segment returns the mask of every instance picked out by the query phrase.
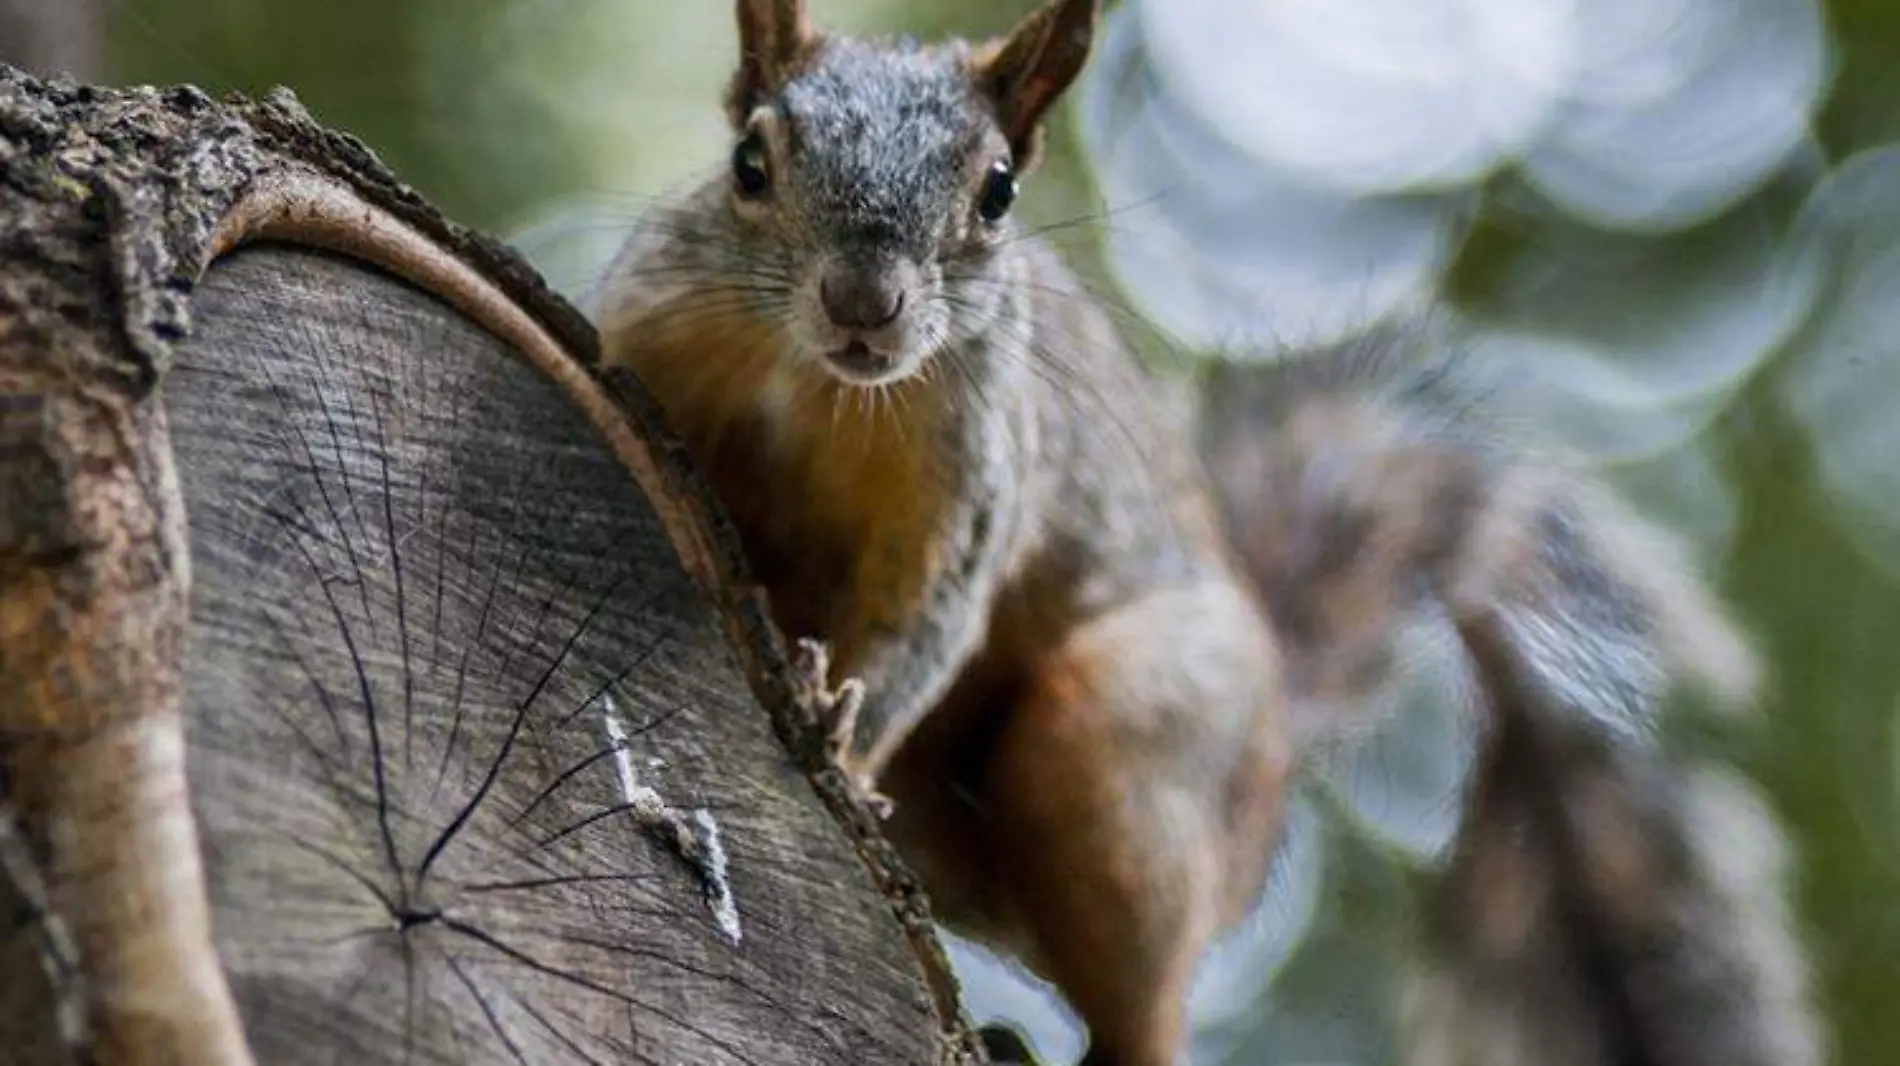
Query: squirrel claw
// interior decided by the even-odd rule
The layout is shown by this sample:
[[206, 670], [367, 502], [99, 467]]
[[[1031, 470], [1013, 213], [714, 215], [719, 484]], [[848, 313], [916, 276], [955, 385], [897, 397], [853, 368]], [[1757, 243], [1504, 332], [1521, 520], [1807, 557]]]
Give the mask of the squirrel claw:
[[894, 810], [894, 803], [890, 798], [879, 792], [865, 780], [852, 778], [860, 799], [878, 821], [889, 820]]
[[830, 684], [830, 649], [824, 642], [809, 638], [800, 638], [791, 665], [795, 699], [808, 717], [812, 725], [825, 731], [828, 753], [837, 758], [847, 752], [865, 694], [862, 682], [856, 678], [848, 678], [834, 688]]
[[829, 721], [822, 723], [827, 730], [827, 751], [835, 758], [844, 759], [850, 751], [856, 724], [865, 696], [865, 686], [859, 678], [846, 678], [829, 694], [830, 708]]
[[850, 769], [850, 751], [858, 717], [865, 698], [865, 687], [859, 678], [847, 678], [833, 687], [830, 683], [830, 649], [826, 643], [812, 638], [799, 638], [791, 665], [795, 699], [814, 727], [825, 731], [826, 755], [839, 769], [854, 792], [879, 820], [888, 819], [893, 808], [891, 800], [877, 791], [868, 778]]

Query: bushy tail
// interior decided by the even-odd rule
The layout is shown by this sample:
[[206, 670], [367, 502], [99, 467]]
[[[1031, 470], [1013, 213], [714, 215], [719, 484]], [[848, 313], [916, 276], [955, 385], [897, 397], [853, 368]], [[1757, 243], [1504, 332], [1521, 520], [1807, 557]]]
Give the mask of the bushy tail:
[[1460, 363], [1435, 349], [1431, 330], [1406, 327], [1286, 363], [1218, 369], [1203, 393], [1202, 446], [1237, 553], [1280, 634], [1307, 744], [1362, 724], [1351, 719], [1393, 675], [1399, 633], [1423, 615], [1449, 624], [1475, 695], [1481, 741], [1449, 867], [1435, 889], [1435, 959], [1417, 997], [1412, 1062], [1464, 1066], [1807, 1066], [1822, 1054], [1805, 992], [1805, 967], [1779, 907], [1779, 835], [1745, 789], [1671, 763], [1653, 734], [1662, 706], [1682, 689], [1697, 689], [1720, 704], [1746, 704], [1756, 685], [1755, 661], [1744, 639], [1676, 545], [1575, 471], [1516, 446], [1486, 418], [1494, 400], [1471, 392]]

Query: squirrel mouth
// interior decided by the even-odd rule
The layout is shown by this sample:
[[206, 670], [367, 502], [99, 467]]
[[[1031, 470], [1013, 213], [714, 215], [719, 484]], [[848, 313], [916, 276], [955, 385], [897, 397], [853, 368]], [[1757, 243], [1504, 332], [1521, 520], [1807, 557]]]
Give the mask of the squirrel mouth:
[[896, 356], [876, 351], [861, 339], [854, 339], [842, 348], [831, 351], [826, 355], [829, 361], [846, 379], [857, 383], [870, 384], [890, 376], [897, 367], [899, 361]]

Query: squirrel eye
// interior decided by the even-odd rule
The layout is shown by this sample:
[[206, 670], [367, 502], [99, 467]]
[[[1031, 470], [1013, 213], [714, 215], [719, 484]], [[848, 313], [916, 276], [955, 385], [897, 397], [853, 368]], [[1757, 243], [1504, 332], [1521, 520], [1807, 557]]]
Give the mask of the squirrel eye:
[[764, 144], [755, 132], [747, 136], [735, 147], [732, 158], [733, 181], [738, 192], [744, 199], [756, 199], [764, 195], [771, 183], [766, 167], [767, 158]]
[[1014, 202], [1017, 194], [1017, 180], [1008, 162], [999, 160], [991, 168], [987, 175], [979, 203], [979, 212], [984, 220], [993, 223], [999, 221], [1007, 214]]

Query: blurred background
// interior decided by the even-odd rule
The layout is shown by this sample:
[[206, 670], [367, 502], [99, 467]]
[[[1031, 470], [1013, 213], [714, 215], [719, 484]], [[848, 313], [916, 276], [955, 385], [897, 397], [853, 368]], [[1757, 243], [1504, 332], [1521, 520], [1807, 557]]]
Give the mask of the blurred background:
[[[1747, 780], [1788, 835], [1787, 897], [1811, 956], [1835, 1062], [1876, 1066], [1900, 1049], [1900, 349], [1900, 2], [1866, 0], [1121, 0], [1022, 205], [1030, 223], [1050, 225], [1074, 262], [1144, 324], [1144, 346], [1174, 369], [1223, 347], [1322, 344], [1431, 301], [1528, 396], [1527, 421], [1588, 456], [1653, 515], [1689, 536], [1760, 639], [1774, 671], [1768, 704], [1749, 720], [1688, 721], [1669, 741]], [[583, 292], [642, 205], [723, 159], [727, 141], [716, 99], [734, 58], [730, 3], [692, 0], [0, 0], [0, 59], [110, 83], [194, 83], [214, 91], [293, 86], [319, 120], [355, 133], [454, 219], [511, 238], [566, 292]], [[1197, 995], [1197, 1063], [1390, 1063], [1420, 884], [1443, 857], [1470, 740], [1427, 669], [1394, 724], [1345, 754], [1302, 795], [1267, 907], [1205, 970]], [[817, 19], [838, 30], [994, 34], [1030, 10], [1031, 0], [812, 0]], [[1066, 1062], [1080, 1041], [1057, 1006], [977, 953], [958, 950], [977, 1015], [1018, 1019], [1047, 1056]]]

